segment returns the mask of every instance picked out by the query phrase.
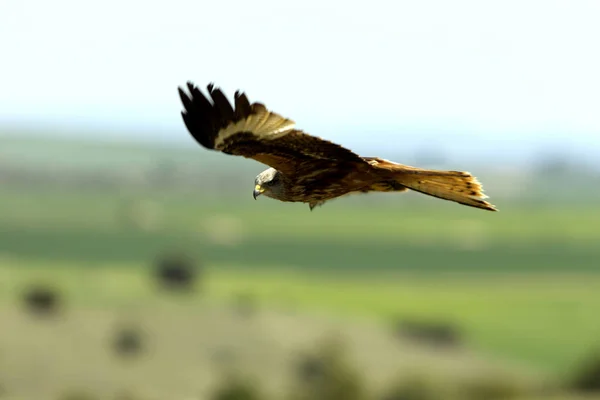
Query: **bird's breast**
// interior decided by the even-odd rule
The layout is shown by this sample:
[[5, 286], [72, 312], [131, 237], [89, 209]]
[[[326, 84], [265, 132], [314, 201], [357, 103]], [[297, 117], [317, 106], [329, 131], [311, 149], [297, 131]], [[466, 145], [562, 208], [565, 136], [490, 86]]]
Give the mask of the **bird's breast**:
[[354, 172], [336, 171], [336, 173], [324, 174], [320, 176], [315, 176], [314, 179], [299, 179], [291, 183], [288, 192], [289, 197], [294, 201], [311, 202], [329, 200], [355, 191], [359, 191], [372, 184], [371, 179], [363, 174], [359, 174]]

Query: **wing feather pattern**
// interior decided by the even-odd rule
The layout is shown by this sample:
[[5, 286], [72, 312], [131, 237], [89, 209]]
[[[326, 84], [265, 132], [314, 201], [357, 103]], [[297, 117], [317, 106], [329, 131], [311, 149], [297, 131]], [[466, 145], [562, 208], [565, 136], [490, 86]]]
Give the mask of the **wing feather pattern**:
[[184, 109], [182, 116], [186, 127], [194, 139], [205, 148], [254, 159], [270, 166], [288, 175], [308, 174], [312, 171], [331, 165], [361, 164], [368, 166], [365, 160], [350, 150], [331, 142], [295, 129], [295, 122], [267, 109], [264, 104], [256, 102], [251, 103], [244, 92], [235, 91], [233, 107], [220, 89], [211, 84], [206, 87], [210, 100], [193, 83], [187, 82], [188, 95], [180, 86], [179, 93]]

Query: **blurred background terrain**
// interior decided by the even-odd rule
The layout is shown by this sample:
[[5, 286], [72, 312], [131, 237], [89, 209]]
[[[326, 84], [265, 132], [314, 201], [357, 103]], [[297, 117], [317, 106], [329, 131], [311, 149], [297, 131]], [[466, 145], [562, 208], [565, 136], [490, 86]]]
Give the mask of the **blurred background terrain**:
[[[600, 398], [600, 113], [600, 56], [589, 50], [600, 33], [598, 2], [507, 2], [494, 6], [473, 2], [433, 2], [308, 3], [298, 4], [225, 2], [208, 6], [191, 2], [82, 4], [71, 1], [18, 3], [10, 0], [0, 5], [0, 41], [3, 59], [0, 98], [0, 399], [367, 399], [390, 400], [465, 399], [557, 399]], [[333, 201], [310, 212], [308, 206], [251, 198], [254, 177], [266, 167], [255, 162], [204, 150], [184, 131], [176, 89], [190, 79], [202, 87], [213, 80], [231, 98], [237, 88], [296, 122], [299, 128], [345, 145], [363, 156], [377, 156], [420, 167], [471, 171], [479, 179], [499, 213], [472, 209], [415, 193], [358, 195]]]

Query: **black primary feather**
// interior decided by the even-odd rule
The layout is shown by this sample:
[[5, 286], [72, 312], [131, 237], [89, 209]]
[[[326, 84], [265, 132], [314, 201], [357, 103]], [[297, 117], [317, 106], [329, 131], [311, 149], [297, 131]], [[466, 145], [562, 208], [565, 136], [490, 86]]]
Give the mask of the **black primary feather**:
[[214, 149], [215, 143], [219, 130], [224, 128], [231, 124], [244, 119], [254, 113], [253, 107], [244, 93], [236, 92], [235, 103], [235, 110], [222, 91], [211, 83], [207, 85], [208, 98], [192, 83], [187, 81], [188, 95], [180, 86], [178, 89], [184, 110], [181, 114], [185, 124], [192, 137], [200, 144], [205, 147], [210, 149]]
[[250, 103], [245, 93], [241, 93], [240, 91], [236, 91], [234, 95], [235, 105], [234, 117], [236, 120], [244, 118], [244, 115], [248, 115], [251, 114], [252, 110]]

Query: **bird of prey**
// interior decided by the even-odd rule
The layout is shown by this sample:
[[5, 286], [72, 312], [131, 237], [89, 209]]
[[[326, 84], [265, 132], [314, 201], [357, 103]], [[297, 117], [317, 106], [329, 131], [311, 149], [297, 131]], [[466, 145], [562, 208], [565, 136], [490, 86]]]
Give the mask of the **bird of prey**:
[[354, 193], [381, 192], [404, 192], [410, 189], [431, 196], [486, 210], [496, 211], [495, 206], [484, 200], [486, 196], [479, 181], [468, 172], [431, 170], [404, 165], [376, 157], [362, 157], [350, 150], [332, 142], [309, 134], [295, 128], [295, 122], [267, 109], [264, 104], [257, 102], [251, 103], [245, 93], [235, 91], [233, 106], [220, 89], [211, 83], [207, 85], [208, 98], [193, 83], [187, 82], [187, 93], [179, 86], [179, 93], [184, 109], [181, 113], [185, 126], [193, 138], [203, 147], [231, 155], [254, 159], [270, 167], [256, 176], [254, 183], [253, 196], [263, 195], [284, 202], [298, 202], [307, 203], [311, 211], [317, 206], [336, 198]]

